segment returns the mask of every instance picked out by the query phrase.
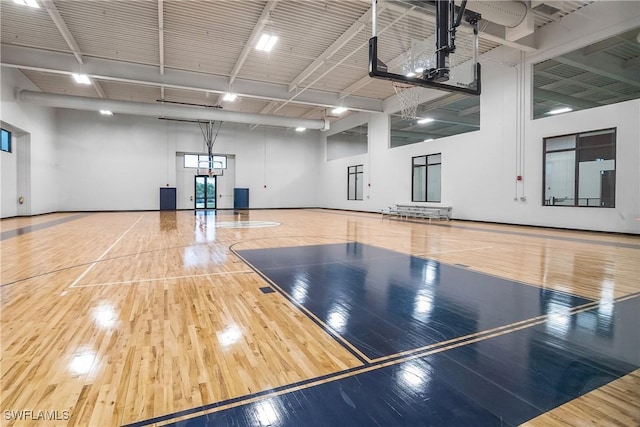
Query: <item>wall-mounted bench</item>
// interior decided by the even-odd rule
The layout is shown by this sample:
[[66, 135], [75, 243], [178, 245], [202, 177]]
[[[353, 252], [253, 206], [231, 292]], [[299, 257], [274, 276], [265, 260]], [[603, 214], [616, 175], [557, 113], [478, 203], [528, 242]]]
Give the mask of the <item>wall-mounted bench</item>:
[[393, 216], [406, 219], [410, 218], [423, 219], [440, 219], [450, 220], [451, 218], [452, 207], [444, 206], [409, 205], [396, 204], [385, 210], [381, 210], [382, 217], [387, 216]]

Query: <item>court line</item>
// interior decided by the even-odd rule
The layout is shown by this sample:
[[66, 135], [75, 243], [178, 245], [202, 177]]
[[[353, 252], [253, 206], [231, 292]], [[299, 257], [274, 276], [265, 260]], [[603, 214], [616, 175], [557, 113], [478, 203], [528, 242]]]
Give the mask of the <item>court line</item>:
[[152, 278], [133, 280], [114, 282], [96, 283], [98, 284], [79, 285], [73, 287], [75, 288], [82, 288], [115, 285], [136, 283], [157, 281], [166, 280], [179, 279], [201, 277], [219, 275], [241, 274], [254, 273], [254, 270], [241, 270], [237, 271], [221, 272], [198, 274], [192, 275], [177, 276], [173, 276], [157, 278]]
[[[392, 360], [380, 361], [367, 365], [356, 367], [278, 387], [271, 389], [200, 406], [124, 425], [123, 427], [139, 427], [157, 423], [166, 422], [170, 420], [174, 423], [201, 416], [266, 399], [336, 381], [363, 373], [395, 365], [460, 347], [521, 330], [546, 323], [549, 316], [545, 315], [541, 320], [530, 319], [529, 323], [484, 336], [472, 338], [464, 341], [443, 346], [436, 349], [421, 350], [409, 355], [401, 356]], [[572, 316], [594, 309], [593, 302], [582, 306], [573, 307], [567, 315]], [[628, 295], [614, 299], [616, 303], [631, 299], [635, 296]]]
[[138, 220], [127, 229], [112, 245], [96, 260], [90, 264], [84, 272], [80, 274], [68, 288], [73, 288], [92, 268], [106, 256], [109, 251], [123, 238], [124, 238], [127, 233], [145, 216], [143, 214]]
[[2, 241], [15, 237], [29, 233], [45, 229], [69, 222], [74, 220], [79, 219], [92, 215], [92, 213], [80, 213], [73, 215], [67, 216], [49, 221], [37, 224], [31, 225], [26, 226], [15, 229], [3, 231], [0, 234], [0, 241]]
[[[640, 249], [640, 244], [599, 240], [586, 239], [544, 234], [539, 234], [506, 230], [497, 230], [466, 225], [452, 224], [450, 220], [445, 223], [428, 223], [411, 220], [405, 220], [400, 223], [407, 223], [423, 225], [432, 225], [440, 227], [448, 227], [481, 232], [538, 238], [598, 245], [615, 247], [633, 249]], [[537, 228], [559, 233], [564, 232], [590, 232], [590, 230], [560, 228], [546, 227], [524, 224], [516, 224], [492, 222], [486, 222], [490, 224], [518, 227], [524, 227]], [[380, 215], [373, 212], [347, 211], [335, 212], [331, 212], [331, 209], [322, 209], [322, 213], [327, 213], [336, 215], [353, 216], [372, 219], [368, 216], [362, 215], [353, 215], [346, 212], [364, 213], [367, 214]], [[622, 233], [608, 232], [596, 232], [598, 233], [627, 235]], [[456, 221], [468, 221], [459, 219]]]
[[254, 266], [232, 248], [235, 244], [229, 247], [229, 250], [239, 258], [264, 280], [272, 286], [293, 305], [305, 314], [308, 318], [319, 326], [344, 348], [348, 351], [362, 363], [366, 365], [370, 363], [370, 359], [352, 344], [320, 319], [313, 313], [297, 301], [277, 284], [268, 277], [260, 270]]
[[[484, 336], [494, 336], [495, 333], [501, 330], [512, 329], [533, 322], [537, 322], [541, 320], [546, 320], [550, 315], [544, 314], [497, 327], [458, 337], [448, 340], [392, 354], [372, 359], [372, 363], [382, 362], [388, 360], [394, 360], [402, 357], [421, 352], [451, 345], [461, 342], [466, 342], [476, 338], [481, 338]], [[595, 308], [600, 304], [599, 301], [592, 301], [581, 305], [570, 308], [570, 315], [573, 310], [586, 310]]]
[[419, 256], [434, 255], [448, 253], [457, 252], [470, 251], [486, 249], [490, 249], [493, 247], [491, 246], [484, 246], [486, 247], [481, 247], [465, 249], [446, 250], [442, 251], [434, 251], [422, 253], [411, 254], [411, 256]]
[[[357, 347], [299, 302], [259, 269], [249, 262], [240, 254], [234, 248], [235, 245], [242, 242], [237, 242], [229, 247], [230, 251], [236, 255], [282, 295], [301, 311], [330, 335], [340, 344], [366, 364], [374, 363], [385, 360], [389, 360], [400, 356], [418, 351], [439, 347], [444, 344], [457, 342], [466, 340], [475, 336], [481, 336], [489, 333], [547, 317], [543, 315], [500, 326], [494, 328], [455, 338], [442, 342], [432, 344], [376, 358], [371, 358], [366, 355]], [[543, 289], [539, 286], [524, 282], [508, 279], [496, 275], [486, 274], [489, 276], [540, 289]], [[358, 262], [359, 261], [336, 261], [313, 264], [303, 264], [308, 265], [347, 264]], [[581, 306], [572, 307], [574, 308], [586, 307], [597, 304], [597, 301], [583, 296], [578, 297], [591, 301]], [[478, 248], [444, 251], [445, 252], [464, 251], [478, 249], [486, 249], [492, 247], [482, 247]], [[406, 254], [383, 248], [400, 256], [418, 256], [419, 254], [414, 255]], [[569, 292], [558, 290], [553, 290], [559, 294], [575, 296]], [[369, 259], [388, 259], [392, 257], [373, 257]], [[455, 268], [461, 268], [461, 267], [436, 261], [442, 264], [448, 265]], [[274, 267], [270, 269], [281, 269], [290, 267]], [[274, 239], [270, 237], [265, 239]]]

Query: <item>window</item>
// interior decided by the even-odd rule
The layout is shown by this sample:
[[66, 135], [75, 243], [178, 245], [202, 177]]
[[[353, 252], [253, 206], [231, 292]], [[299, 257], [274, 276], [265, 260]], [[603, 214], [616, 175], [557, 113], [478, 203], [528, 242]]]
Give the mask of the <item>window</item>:
[[480, 97], [455, 93], [439, 98], [437, 102], [429, 101], [418, 105], [415, 119], [407, 120], [403, 119], [399, 113], [390, 114], [390, 134], [389, 147], [393, 148], [417, 143], [428, 142], [435, 139], [476, 131], [480, 129]]
[[[199, 168], [203, 169], [208, 168], [208, 162], [209, 160], [208, 155], [186, 154], [184, 156], [184, 168]], [[219, 169], [227, 169], [227, 156], [218, 156], [214, 155], [213, 158], [214, 168]]]
[[608, 129], [548, 138], [544, 138], [544, 192], [543, 205], [550, 206], [607, 207], [611, 208], [615, 207], [615, 177], [616, 129]]
[[348, 200], [363, 200], [363, 165], [358, 165], [354, 166], [348, 166]]
[[12, 136], [11, 132], [4, 129], [0, 129], [1, 139], [1, 151], [10, 152], [11, 152], [11, 140]]
[[638, 42], [637, 37], [640, 27], [636, 27], [606, 39], [533, 65], [533, 118], [537, 119], [564, 112], [583, 110], [627, 101], [640, 98], [640, 89], [638, 85], [638, 70], [630, 65], [638, 61]]
[[432, 155], [418, 156], [412, 158], [412, 201], [419, 202], [441, 202], [441, 154], [434, 154]]
[[367, 153], [368, 151], [368, 124], [366, 123], [327, 137], [327, 160], [332, 160]]

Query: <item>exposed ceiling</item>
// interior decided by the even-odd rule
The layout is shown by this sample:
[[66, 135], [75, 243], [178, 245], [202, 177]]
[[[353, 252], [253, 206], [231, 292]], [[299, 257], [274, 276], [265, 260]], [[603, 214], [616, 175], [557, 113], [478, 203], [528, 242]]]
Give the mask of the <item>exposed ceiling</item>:
[[[104, 0], [35, 0], [40, 8], [21, 6], [10, 0], [2, 0], [0, 4], [2, 64], [20, 69], [42, 92], [109, 99], [156, 103], [160, 100], [208, 105], [221, 105], [224, 110], [302, 118], [339, 118], [331, 113], [333, 106], [344, 105], [355, 111], [381, 111], [383, 100], [395, 93], [390, 82], [372, 79], [367, 76], [368, 45], [371, 29], [371, 2], [367, 0], [288, 0], [272, 1], [234, 0], [197, 1], [161, 0], [112, 1]], [[401, 2], [379, 2], [379, 22], [390, 29], [432, 36], [435, 25], [425, 25], [431, 19], [423, 9]], [[553, 10], [533, 10], [536, 29], [588, 5], [593, 1], [553, 1]], [[533, 47], [504, 39], [504, 27], [486, 22], [481, 26], [480, 54], [503, 44], [530, 51]], [[277, 34], [278, 40], [271, 53], [256, 51], [255, 46], [262, 33]], [[83, 73], [91, 76], [91, 85], [81, 85], [74, 82], [70, 73]], [[234, 102], [222, 101], [222, 94], [229, 91], [240, 94]], [[400, 45], [388, 55], [399, 56], [405, 53]]]
[[533, 114], [534, 118], [543, 117], [551, 111], [561, 108], [569, 108], [576, 111], [640, 98], [640, 27], [534, 65], [534, 105]]

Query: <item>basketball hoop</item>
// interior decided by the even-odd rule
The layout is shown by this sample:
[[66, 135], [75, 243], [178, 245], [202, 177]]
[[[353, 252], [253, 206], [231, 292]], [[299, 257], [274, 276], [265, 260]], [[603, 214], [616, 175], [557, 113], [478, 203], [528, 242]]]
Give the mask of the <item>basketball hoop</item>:
[[418, 105], [420, 100], [421, 87], [393, 81], [393, 86], [401, 107], [401, 117], [405, 120], [412, 120], [416, 118]]

